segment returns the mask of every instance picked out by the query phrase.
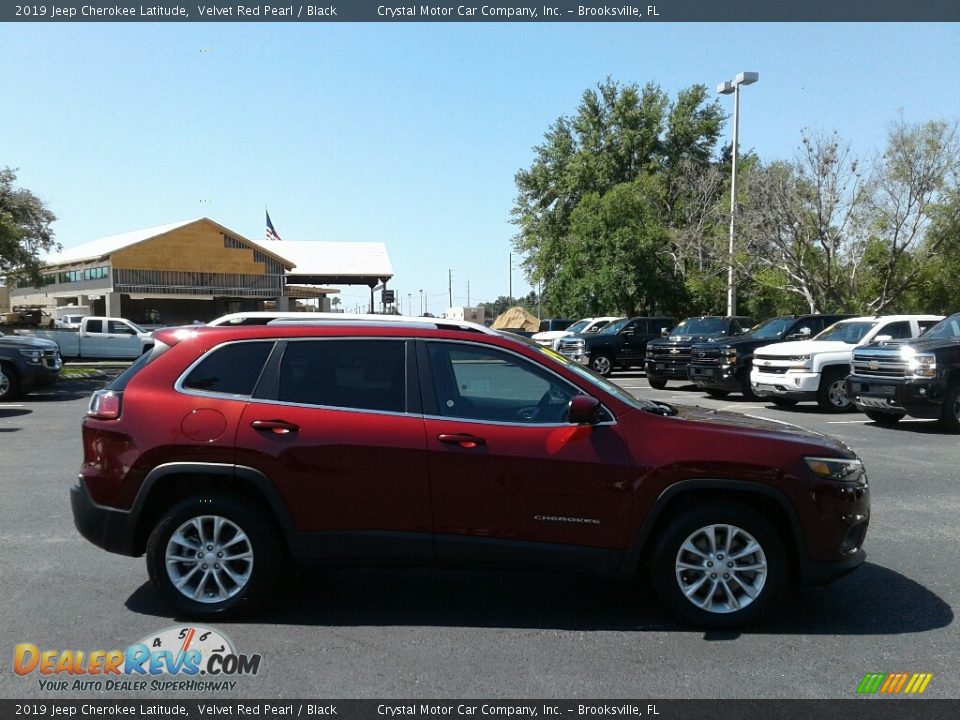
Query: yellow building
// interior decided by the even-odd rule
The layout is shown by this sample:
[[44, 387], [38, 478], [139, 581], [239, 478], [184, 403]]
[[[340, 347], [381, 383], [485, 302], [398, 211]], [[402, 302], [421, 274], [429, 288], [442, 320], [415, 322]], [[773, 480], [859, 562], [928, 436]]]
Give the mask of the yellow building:
[[[10, 291], [10, 304], [16, 306], [41, 306], [47, 309], [70, 304], [90, 306], [94, 314], [121, 317], [145, 323], [177, 324], [208, 320], [230, 312], [290, 307], [291, 298], [314, 297], [321, 309], [329, 309], [328, 295], [338, 291], [313, 285], [322, 283], [381, 285], [392, 277], [392, 268], [382, 243], [276, 242], [267, 247], [251, 241], [206, 217], [107, 237], [81, 244], [45, 258], [42, 287], [36, 288], [24, 283]], [[283, 256], [284, 247], [297, 256], [295, 261]]]

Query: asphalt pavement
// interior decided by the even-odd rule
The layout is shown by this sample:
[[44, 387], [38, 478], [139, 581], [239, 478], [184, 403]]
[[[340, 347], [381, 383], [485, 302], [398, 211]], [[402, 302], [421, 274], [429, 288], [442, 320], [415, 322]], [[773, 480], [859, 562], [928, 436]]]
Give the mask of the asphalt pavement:
[[252, 619], [214, 625], [241, 653], [261, 653], [263, 663], [258, 675], [237, 677], [235, 689], [225, 693], [95, 690], [42, 690], [37, 672], [21, 678], [11, 670], [15, 644], [34, 643], [41, 649], [119, 650], [166, 628], [191, 626], [174, 618], [147, 581], [143, 560], [110, 555], [83, 540], [74, 529], [67, 496], [82, 459], [79, 426], [90, 393], [103, 380], [68, 380], [19, 402], [0, 405], [0, 652], [6, 656], [0, 678], [0, 698], [284, 697], [339, 698], [853, 698], [864, 673], [933, 673], [925, 698], [960, 698], [960, 636], [954, 616], [960, 599], [960, 436], [943, 434], [933, 423], [907, 420], [895, 428], [881, 428], [858, 413], [825, 416], [811, 404], [785, 410], [768, 404], [709, 399], [691, 386], [672, 383], [663, 391], [652, 391], [641, 373], [622, 373], [613, 378], [635, 394], [678, 403], [728, 409], [797, 424], [839, 437], [863, 458], [871, 481], [872, 519], [866, 542], [868, 562], [851, 576], [788, 601], [764, 623], [741, 632], [703, 633], [676, 625], [641, 583], [557, 574], [435, 569], [302, 570], [284, 579], [274, 604]]

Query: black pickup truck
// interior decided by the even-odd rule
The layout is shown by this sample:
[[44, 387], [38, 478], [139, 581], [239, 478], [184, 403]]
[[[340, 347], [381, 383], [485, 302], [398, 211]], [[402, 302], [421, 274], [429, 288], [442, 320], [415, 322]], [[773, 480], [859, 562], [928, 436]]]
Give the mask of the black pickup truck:
[[657, 389], [663, 389], [669, 379], [687, 381], [692, 348], [694, 344], [709, 340], [720, 340], [744, 334], [753, 323], [752, 318], [741, 316], [728, 317], [718, 316], [702, 316], [685, 319], [673, 329], [668, 337], [648, 342], [646, 349], [645, 368], [647, 379], [651, 387]]
[[893, 425], [906, 415], [920, 418], [939, 419], [944, 429], [955, 433], [960, 432], [960, 312], [944, 319], [914, 340], [903, 342], [878, 341], [854, 351], [850, 374], [846, 381], [848, 398], [873, 421], [881, 425]]
[[689, 380], [713, 397], [722, 397], [731, 392], [740, 392], [746, 400], [752, 401], [758, 399], [752, 390], [750, 376], [754, 352], [760, 347], [787, 341], [809, 339], [837, 321], [852, 316], [837, 314], [810, 314], [801, 316], [790, 315], [771, 318], [744, 335], [733, 338], [721, 338], [714, 342], [694, 344], [691, 351], [692, 357], [689, 368]]
[[642, 364], [648, 342], [661, 336], [674, 325], [674, 318], [662, 317], [634, 317], [615, 320], [596, 333], [580, 333], [560, 339], [557, 349], [562, 354], [580, 363], [588, 366], [600, 375], [608, 376], [616, 369]]

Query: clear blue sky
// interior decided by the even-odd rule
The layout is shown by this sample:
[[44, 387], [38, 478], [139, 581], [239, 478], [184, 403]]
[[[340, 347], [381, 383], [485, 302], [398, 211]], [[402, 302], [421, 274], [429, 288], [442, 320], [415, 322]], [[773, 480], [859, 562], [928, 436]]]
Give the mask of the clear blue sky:
[[[391, 285], [416, 305], [422, 288], [435, 314], [447, 307], [447, 270], [453, 269], [454, 305], [466, 304], [468, 278], [472, 304], [507, 294], [514, 173], [531, 163], [533, 148], [556, 117], [574, 112], [583, 91], [609, 76], [621, 82], [655, 82], [671, 94], [694, 83], [715, 84], [743, 70], [758, 70], [761, 82], [744, 90], [741, 109], [741, 145], [767, 159], [792, 157], [803, 127], [839, 132], [863, 155], [881, 151], [889, 124], [902, 112], [907, 120], [960, 119], [960, 25], [890, 24], [562, 24], [411, 24], [142, 24], [8, 25], [0, 27], [0, 164], [19, 168], [19, 182], [41, 196], [57, 214], [56, 237], [66, 247], [103, 236], [205, 215], [258, 242], [263, 239], [265, 204], [280, 235], [288, 240], [381, 241], [387, 245], [396, 273]], [[365, 288], [343, 288], [346, 309], [368, 298]], [[514, 295], [530, 290], [520, 270], [513, 270]]]

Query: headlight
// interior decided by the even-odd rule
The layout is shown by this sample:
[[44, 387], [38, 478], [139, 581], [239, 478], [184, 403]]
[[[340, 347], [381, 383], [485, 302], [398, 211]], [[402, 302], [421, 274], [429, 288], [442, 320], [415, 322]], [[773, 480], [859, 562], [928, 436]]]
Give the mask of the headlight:
[[865, 484], [866, 480], [862, 463], [859, 459], [850, 459], [823, 457], [804, 457], [804, 461], [812, 472], [819, 477], [842, 482], [854, 482]]
[[19, 350], [20, 354], [26, 357], [30, 363], [40, 363], [43, 355], [42, 351], [38, 350]]
[[794, 369], [805, 369], [809, 367], [809, 362], [811, 358], [811, 355], [808, 354], [804, 355], [789, 356], [785, 358], [789, 363], [788, 367]]
[[935, 377], [936, 373], [936, 357], [932, 354], [918, 354], [911, 346], [904, 346], [901, 351], [902, 358], [906, 361], [907, 367], [914, 377], [924, 377], [928, 378]]

